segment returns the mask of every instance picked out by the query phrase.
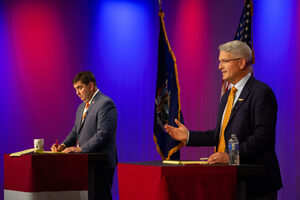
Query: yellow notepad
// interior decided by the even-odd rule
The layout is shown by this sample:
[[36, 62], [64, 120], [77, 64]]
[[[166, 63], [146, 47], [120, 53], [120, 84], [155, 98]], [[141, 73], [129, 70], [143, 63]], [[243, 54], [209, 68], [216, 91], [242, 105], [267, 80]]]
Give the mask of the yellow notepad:
[[166, 164], [180, 164], [184, 165], [193, 164], [208, 164], [208, 162], [206, 161], [180, 161], [168, 160], [164, 160], [163, 163]]
[[23, 151], [12, 153], [9, 155], [12, 156], [15, 157], [13, 156], [19, 157], [19, 156], [33, 152], [37, 149], [33, 148], [32, 149], [28, 149]]
[[44, 151], [39, 153], [40, 154], [55, 154], [66, 153], [64, 152], [56, 152], [48, 151]]
[[63, 153], [65, 152], [60, 152], [44, 151], [37, 151], [37, 149], [34, 148], [25, 150], [18, 152], [12, 153], [8, 156], [17, 157], [18, 157], [22, 155], [34, 152], [34, 153], [39, 154], [52, 154]]

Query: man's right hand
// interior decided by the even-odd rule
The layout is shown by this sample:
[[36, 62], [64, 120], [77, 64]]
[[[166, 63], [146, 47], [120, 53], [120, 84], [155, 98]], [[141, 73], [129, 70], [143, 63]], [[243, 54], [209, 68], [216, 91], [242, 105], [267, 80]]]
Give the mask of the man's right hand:
[[175, 122], [178, 126], [178, 128], [171, 126], [166, 124], [164, 127], [167, 133], [174, 139], [179, 141], [186, 142], [188, 137], [188, 132], [189, 132], [187, 128], [181, 123], [176, 119], [175, 118]]
[[67, 146], [60, 144], [62, 145], [57, 145], [56, 143], [52, 145], [51, 150], [53, 152], [59, 152], [63, 151], [66, 147]]

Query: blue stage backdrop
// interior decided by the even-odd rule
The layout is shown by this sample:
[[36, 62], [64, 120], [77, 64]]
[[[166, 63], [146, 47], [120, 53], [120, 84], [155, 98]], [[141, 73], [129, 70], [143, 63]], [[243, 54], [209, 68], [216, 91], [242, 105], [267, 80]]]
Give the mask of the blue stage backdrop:
[[[80, 102], [72, 86], [72, 79], [79, 71], [88, 70], [95, 72], [99, 88], [115, 101], [119, 113], [117, 135], [118, 158], [120, 162], [156, 160], [160, 159], [153, 141], [153, 115], [155, 95], [159, 28], [158, 2], [151, 0], [104, 0], [100, 1], [70, 0], [46, 0], [42, 1], [32, 0], [2, 0], [0, 4], [0, 69], [2, 82], [0, 102], [2, 106], [0, 121], [2, 143], [0, 147], [0, 200], [3, 196], [3, 154], [32, 148], [34, 138], [45, 138], [45, 148], [49, 149], [56, 139], [61, 143], [73, 126], [76, 109]], [[221, 75], [218, 70], [216, 62], [218, 58], [217, 45], [233, 39], [243, 7], [243, 1], [239, 0], [226, 1], [194, 0], [164, 0], [163, 4], [166, 28], [171, 46], [177, 60], [179, 81], [181, 92], [182, 111], [188, 128], [202, 130], [214, 128], [221, 89]], [[276, 149], [279, 159], [284, 187], [279, 194], [279, 199], [300, 199], [300, 192], [295, 189], [300, 187], [300, 174], [299, 170], [300, 160], [300, 85], [299, 55], [300, 35], [300, 6], [297, 0], [253, 0], [254, 6], [253, 29], [253, 39], [256, 62], [254, 66], [254, 76], [272, 86], [279, 103], [276, 143]], [[197, 159], [201, 156], [208, 156], [214, 149], [202, 147], [184, 147], [181, 151], [181, 159]], [[116, 172], [113, 189], [114, 199], [118, 199], [117, 173]]]

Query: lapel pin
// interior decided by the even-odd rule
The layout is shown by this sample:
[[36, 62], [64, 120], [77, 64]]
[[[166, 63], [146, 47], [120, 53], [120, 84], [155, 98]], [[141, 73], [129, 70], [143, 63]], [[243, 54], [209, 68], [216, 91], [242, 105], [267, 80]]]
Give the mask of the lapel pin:
[[238, 101], [243, 101], [245, 99], [238, 99]]

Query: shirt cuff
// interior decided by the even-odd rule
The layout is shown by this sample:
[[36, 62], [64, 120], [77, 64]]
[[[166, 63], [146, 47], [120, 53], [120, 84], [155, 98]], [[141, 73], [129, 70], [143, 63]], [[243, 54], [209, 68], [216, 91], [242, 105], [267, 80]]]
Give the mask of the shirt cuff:
[[190, 132], [188, 131], [186, 143], [187, 145], [189, 142], [189, 140]]

